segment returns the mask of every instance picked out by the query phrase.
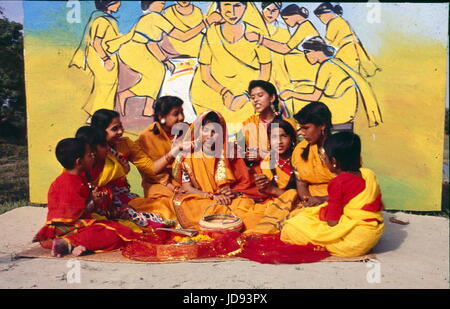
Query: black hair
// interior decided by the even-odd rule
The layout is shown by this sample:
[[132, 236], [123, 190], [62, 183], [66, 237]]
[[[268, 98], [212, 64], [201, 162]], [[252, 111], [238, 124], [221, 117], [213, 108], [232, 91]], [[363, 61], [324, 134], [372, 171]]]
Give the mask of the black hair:
[[86, 146], [87, 144], [83, 141], [79, 139], [75, 138], [67, 138], [60, 141], [57, 145], [55, 151], [56, 157], [59, 163], [67, 170], [71, 170], [75, 167], [75, 163], [76, 159], [84, 157], [86, 150]]
[[155, 1], [141, 1], [141, 8], [143, 11], [148, 10], [149, 6]]
[[79, 139], [83, 141], [87, 144], [90, 145], [91, 149], [95, 150], [98, 146], [106, 147], [107, 145], [106, 132], [105, 130], [101, 130], [90, 126], [83, 126], [78, 129], [76, 133], [75, 138]]
[[292, 5], [289, 5], [281, 11], [281, 16], [283, 17], [285, 16], [300, 15], [305, 18], [308, 18], [309, 16], [309, 11], [305, 7], [301, 7], [301, 9], [298, 5], [294, 4], [290, 4]]
[[323, 52], [327, 57], [332, 57], [335, 53], [335, 48], [331, 46], [327, 45], [327, 44], [323, 38], [319, 36], [318, 36], [307, 39], [302, 45], [302, 48], [307, 52], [308, 50], [319, 51]]
[[321, 4], [314, 10], [314, 14], [317, 16], [322, 15], [320, 14], [332, 12], [340, 16], [342, 16], [343, 12], [343, 8], [339, 5], [334, 5], [329, 2], [325, 2]]
[[[317, 126], [325, 125], [324, 134], [327, 137], [331, 135], [332, 121], [332, 115], [327, 105], [321, 102], [311, 102], [300, 110], [294, 117], [299, 124], [313, 124]], [[301, 156], [305, 161], [308, 159], [310, 146], [309, 144], [304, 150]]]
[[341, 170], [345, 172], [353, 172], [358, 171], [361, 167], [361, 141], [360, 137], [356, 134], [352, 132], [340, 132], [332, 135], [328, 137], [324, 143], [324, 148], [327, 155], [329, 159], [334, 158], [337, 163], [337, 167]]
[[274, 112], [279, 112], [279, 99], [276, 87], [271, 83], [263, 80], [254, 80], [249, 83], [248, 91], [249, 95], [253, 89], [257, 87], [259, 87], [265, 90], [269, 95], [270, 96], [274, 95], [275, 99], [273, 103], [274, 108]]
[[[222, 1], [216, 1], [217, 9], [220, 13], [220, 10], [221, 12], [220, 5]], [[247, 7], [247, 1], [243, 2], [238, 2], [240, 3]]]
[[[155, 101], [153, 105], [154, 111], [154, 115], [155, 121], [161, 124], [160, 121], [159, 116], [163, 117], [169, 114], [172, 109], [176, 107], [180, 107], [184, 104], [183, 100], [178, 97], [174, 96], [162, 96]], [[157, 126], [154, 126], [153, 131], [153, 133], [157, 135], [160, 134], [159, 130]]]
[[291, 152], [293, 151], [297, 143], [297, 133], [294, 127], [288, 122], [287, 121], [280, 118], [275, 118], [268, 127], [267, 129], [267, 133], [269, 140], [269, 144], [270, 142], [271, 135], [272, 129], [272, 125], [278, 125], [279, 128], [283, 129], [290, 138], [292, 143]]
[[100, 109], [95, 112], [92, 116], [91, 121], [91, 126], [100, 130], [106, 130], [107, 127], [111, 124], [112, 120], [119, 117], [120, 119], [120, 114], [117, 112], [112, 110], [104, 109]]
[[208, 122], [215, 123], [220, 123], [220, 119], [217, 113], [212, 111], [208, 113], [202, 121], [202, 126], [205, 126]]
[[101, 11], [106, 12], [109, 6], [114, 4], [118, 2], [119, 1], [112, 1], [96, 0], [95, 3], [96, 9]]
[[[289, 136], [291, 141], [290, 155], [291, 155], [297, 144], [297, 136], [295, 128], [288, 122], [285, 120], [275, 118], [269, 126], [267, 130], [267, 132], [269, 140], [269, 145], [270, 143], [272, 127], [272, 124], [277, 124], [279, 128], [283, 129]], [[296, 179], [295, 174], [292, 174], [285, 189], [287, 190], [292, 189], [296, 189]], [[273, 168], [271, 170], [273, 175], [275, 176], [276, 174], [276, 170], [277, 169]], [[272, 179], [272, 183], [276, 186], [277, 186], [275, 179]], [[275, 158], [271, 157], [271, 160]]]
[[277, 9], [280, 10], [281, 10], [282, 6], [282, 2], [262, 2], [262, 6], [261, 4], [262, 10], [263, 10], [272, 4], [274, 4]]

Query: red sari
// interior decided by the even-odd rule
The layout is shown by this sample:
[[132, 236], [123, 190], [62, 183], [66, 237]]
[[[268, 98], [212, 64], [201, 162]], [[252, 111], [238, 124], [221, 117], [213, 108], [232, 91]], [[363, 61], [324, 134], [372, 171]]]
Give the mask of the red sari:
[[111, 220], [96, 220], [91, 218], [91, 214], [86, 210], [86, 205], [90, 198], [90, 191], [86, 180], [83, 176], [71, 174], [67, 172], [63, 172], [51, 185], [48, 194], [48, 209], [47, 220], [45, 224], [33, 239], [33, 242], [40, 242], [43, 248], [51, 248], [52, 239], [61, 238], [74, 247], [82, 245], [89, 251], [100, 252], [115, 250], [120, 248], [128, 241], [134, 240], [139, 238], [140, 234], [134, 233], [131, 229]]

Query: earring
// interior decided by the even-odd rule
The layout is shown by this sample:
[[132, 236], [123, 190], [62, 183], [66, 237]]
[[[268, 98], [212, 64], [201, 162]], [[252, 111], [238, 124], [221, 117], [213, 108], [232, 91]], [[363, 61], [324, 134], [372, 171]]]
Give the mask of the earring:
[[160, 124], [165, 124], [166, 122], [167, 121], [163, 118], [163, 120], [162, 118], [160, 122], [162, 123]]
[[336, 164], [333, 164], [333, 168], [336, 168]]

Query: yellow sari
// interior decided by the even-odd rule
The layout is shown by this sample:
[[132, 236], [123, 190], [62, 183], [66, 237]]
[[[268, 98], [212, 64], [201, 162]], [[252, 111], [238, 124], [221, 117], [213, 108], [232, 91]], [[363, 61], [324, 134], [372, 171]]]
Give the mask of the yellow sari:
[[[204, 38], [200, 52], [199, 59], [199, 66], [194, 75], [191, 90], [192, 103], [198, 115], [209, 110], [217, 111], [226, 119], [230, 133], [235, 133], [240, 129], [241, 123], [253, 113], [253, 108], [248, 102], [243, 108], [237, 111], [231, 111], [224, 105], [221, 94], [213, 90], [202, 80], [201, 69], [202, 65], [210, 67], [213, 78], [221, 85], [231, 91], [234, 96], [245, 95], [250, 81], [258, 79], [261, 65], [271, 63], [271, 55], [269, 50], [262, 46], [258, 46], [256, 42], [250, 42], [246, 40], [244, 36], [237, 42], [231, 43], [224, 38], [220, 24], [215, 24], [208, 29]], [[242, 21], [245, 26], [245, 32], [255, 32], [267, 35], [267, 30], [260, 14], [253, 3], [249, 2]], [[215, 4], [210, 8], [215, 8]]]
[[[172, 171], [172, 164], [168, 164], [159, 174], [153, 175], [149, 175], [141, 171], [143, 189], [145, 198], [138, 198], [131, 201], [130, 204], [136, 211], [154, 213], [159, 215], [166, 219], [172, 220], [176, 218], [172, 203], [174, 192], [166, 186], [170, 183], [178, 187], [180, 185], [175, 181], [171, 175]], [[137, 142], [145, 153], [152, 161], [156, 161], [165, 155], [172, 148], [172, 142], [158, 122], [155, 122], [141, 133]], [[156, 126], [161, 134], [156, 134], [152, 131]]]
[[[271, 51], [272, 61], [272, 69], [270, 82], [274, 84], [279, 90], [284, 89], [284, 87], [290, 83], [290, 78], [285, 62], [285, 56], [281, 54]], [[291, 37], [290, 33], [287, 29], [280, 27], [275, 23], [267, 25], [268, 32], [269, 34], [268, 38], [274, 41], [282, 43], [287, 43]]]
[[383, 215], [381, 210], [376, 212], [364, 210], [365, 206], [375, 202], [379, 199], [381, 199], [380, 190], [375, 174], [369, 169], [361, 168], [360, 171], [366, 183], [365, 189], [355, 197], [344, 207], [343, 214], [336, 226], [330, 227], [327, 222], [319, 220], [319, 215], [321, 208], [326, 207], [327, 203], [314, 207], [303, 208], [292, 218], [287, 220], [281, 232], [281, 240], [290, 243], [301, 245], [305, 245], [309, 243], [316, 245], [324, 246], [332, 255], [349, 257], [360, 256], [368, 253], [377, 243], [381, 237], [384, 231]]
[[327, 25], [326, 34], [325, 38], [329, 44], [337, 49], [336, 58], [342, 59], [342, 61], [364, 77], [371, 77], [380, 69], [370, 58], [367, 52], [362, 45], [360, 41], [347, 22], [344, 18], [338, 16], [330, 21]]
[[[178, 12], [175, 4], [166, 9], [163, 15], [174, 27], [183, 31], [187, 31], [201, 23], [203, 19], [203, 15], [201, 10], [198, 7], [194, 6], [193, 11], [190, 15], [185, 16]], [[194, 58], [198, 58], [203, 36], [201, 33], [190, 40], [183, 42], [168, 36], [169, 43], [170, 42], [174, 48], [179, 54]]]
[[102, 39], [102, 46], [105, 51], [107, 50], [106, 42], [119, 37], [119, 30], [117, 24], [116, 19], [110, 15], [100, 11], [96, 11], [92, 13], [91, 18], [86, 27], [85, 34], [68, 67], [75, 66], [83, 70], [89, 69], [93, 76], [93, 86], [87, 102], [82, 108], [91, 116], [94, 112], [100, 109], [114, 109], [115, 100], [118, 84], [118, 59], [117, 55], [111, 53], [107, 55], [114, 64], [114, 68], [108, 72], [105, 68], [102, 61], [93, 46], [94, 40], [98, 38]]
[[292, 166], [296, 175], [297, 179], [301, 180], [309, 184], [308, 188], [312, 196], [327, 196], [328, 194], [327, 190], [328, 182], [334, 178], [335, 174], [331, 173], [320, 157], [317, 144], [313, 145], [310, 145], [308, 160], [304, 161], [301, 155], [309, 143], [307, 141], [303, 141], [296, 146], [292, 155]]
[[297, 203], [298, 198], [297, 189], [286, 189], [289, 183], [292, 175], [289, 175], [276, 164], [275, 168], [271, 168], [271, 156], [269, 155], [264, 160], [261, 165], [261, 173], [267, 176], [270, 181], [274, 179], [279, 189], [287, 190], [279, 197], [272, 197], [261, 203], [255, 204], [253, 208], [248, 210], [246, 216], [248, 221], [253, 216], [252, 225], [248, 224], [246, 233], [255, 233], [270, 234], [279, 233], [285, 221], [289, 216], [290, 213]]
[[[289, 54], [285, 55], [286, 68], [290, 77], [290, 83], [286, 85], [281, 91], [286, 90], [291, 90], [299, 93], [308, 94], [313, 93], [316, 76], [320, 65], [312, 65], [308, 62], [304, 53], [298, 49], [299, 45], [307, 39], [316, 36], [320, 36], [319, 32], [309, 20], [307, 20], [298, 26], [295, 32], [287, 43], [289, 48], [292, 50]], [[303, 107], [308, 103], [295, 99], [289, 99], [286, 103], [291, 115], [295, 115]]]

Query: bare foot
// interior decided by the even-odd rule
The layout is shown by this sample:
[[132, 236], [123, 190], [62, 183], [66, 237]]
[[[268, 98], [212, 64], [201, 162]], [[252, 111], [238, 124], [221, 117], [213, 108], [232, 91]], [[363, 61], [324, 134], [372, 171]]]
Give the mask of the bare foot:
[[71, 252], [70, 251], [69, 245], [66, 241], [62, 239], [57, 238], [55, 239], [54, 239], [52, 244], [51, 255], [55, 257], [61, 258], [62, 256], [66, 255]]
[[82, 255], [83, 253], [87, 251], [87, 249], [83, 246], [78, 246], [74, 248], [72, 252], [72, 255], [77, 257]]

